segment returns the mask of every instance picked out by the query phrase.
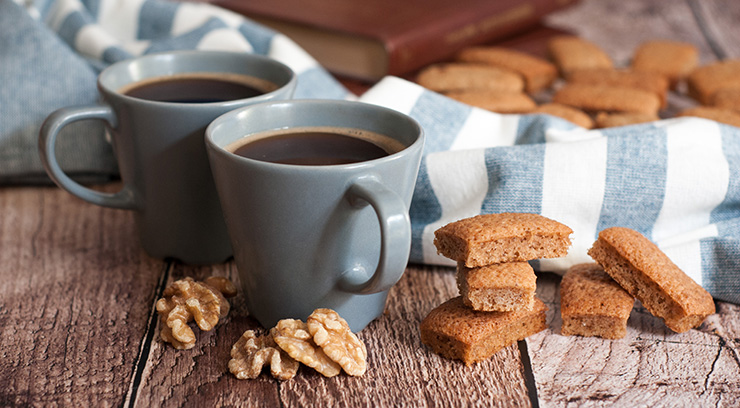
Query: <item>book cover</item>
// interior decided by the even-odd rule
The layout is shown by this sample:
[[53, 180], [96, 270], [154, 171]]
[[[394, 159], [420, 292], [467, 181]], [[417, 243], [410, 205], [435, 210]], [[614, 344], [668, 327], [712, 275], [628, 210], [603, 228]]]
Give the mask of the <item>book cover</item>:
[[483, 43], [520, 33], [537, 24], [547, 14], [571, 4], [576, 0], [367, 0], [360, 2], [337, 0], [209, 0], [213, 4], [238, 12], [290, 37], [329, 70], [336, 74], [374, 81], [385, 75], [402, 75], [433, 62], [446, 59], [464, 46]]

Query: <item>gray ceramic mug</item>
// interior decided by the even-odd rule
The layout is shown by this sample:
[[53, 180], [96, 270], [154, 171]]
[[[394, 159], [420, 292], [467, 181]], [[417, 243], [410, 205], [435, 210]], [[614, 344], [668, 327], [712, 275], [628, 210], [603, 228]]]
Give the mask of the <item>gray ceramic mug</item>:
[[[206, 146], [234, 250], [234, 256], [250, 314], [266, 328], [272, 327], [282, 318], [305, 319], [316, 308], [332, 308], [347, 320], [352, 330], [358, 331], [383, 313], [389, 288], [401, 278], [408, 261], [411, 237], [408, 211], [419, 167], [424, 141], [422, 129], [413, 119], [401, 113], [375, 105], [345, 101], [294, 100], [259, 104], [228, 113], [215, 120], [206, 130]], [[234, 145], [261, 138], [273, 129], [350, 128], [388, 136], [401, 150], [384, 157], [350, 164], [322, 165], [301, 165], [276, 163], [242, 157], [233, 153]]]
[[[40, 154], [47, 173], [59, 186], [83, 200], [102, 206], [133, 210], [143, 247], [147, 253], [156, 258], [176, 258], [186, 263], [205, 264], [226, 261], [232, 252], [209, 165], [203, 139], [206, 126], [218, 116], [234, 109], [270, 100], [291, 98], [296, 84], [296, 77], [290, 68], [272, 59], [252, 54], [209, 51], [177, 51], [149, 55], [117, 63], [104, 70], [98, 77], [98, 87], [103, 99], [103, 105], [65, 108], [52, 113], [42, 126], [39, 138]], [[68, 177], [59, 166], [54, 151], [57, 134], [68, 123], [88, 119], [103, 120], [111, 137], [124, 187], [115, 194], [101, 193], [80, 185]], [[123, 94], [128, 89], [160, 77], [199, 75], [203, 74], [218, 77], [235, 75], [246, 81], [255, 81], [255, 87], [267, 86], [264, 93], [257, 96], [220, 102], [194, 103], [153, 101]]]

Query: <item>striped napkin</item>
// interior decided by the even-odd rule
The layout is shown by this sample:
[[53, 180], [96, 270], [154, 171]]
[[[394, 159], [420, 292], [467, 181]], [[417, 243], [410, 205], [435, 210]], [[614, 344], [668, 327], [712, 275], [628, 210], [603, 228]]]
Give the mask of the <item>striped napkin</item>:
[[446, 265], [454, 264], [437, 254], [433, 242], [433, 231], [447, 223], [482, 213], [515, 212], [538, 213], [566, 224], [574, 230], [570, 255], [560, 259], [538, 261], [534, 269], [562, 273], [573, 264], [594, 261], [586, 254], [601, 230], [613, 226], [628, 227], [639, 231], [658, 245], [677, 265], [718, 299], [740, 304], [740, 129], [700, 118], [679, 118], [632, 126], [599, 130], [586, 130], [554, 117], [543, 115], [501, 115], [459, 103], [398, 78], [387, 77], [361, 97], [362, 101], [383, 105], [408, 114], [419, 121], [427, 134], [427, 144], [411, 206], [412, 232], [411, 262]]
[[[387, 77], [359, 98], [363, 102], [386, 106], [408, 114], [420, 122], [428, 139], [411, 207], [412, 235], [411, 263], [453, 265], [435, 252], [432, 232], [448, 222], [482, 213], [511, 212], [538, 213], [564, 223], [573, 229], [573, 245], [567, 258], [535, 262], [538, 270], [562, 273], [572, 264], [591, 261], [586, 252], [602, 229], [615, 225], [636, 229], [655, 242], [682, 269], [718, 299], [740, 304], [740, 129], [697, 118], [683, 118], [605, 130], [585, 130], [563, 120], [545, 115], [501, 115], [464, 105], [399, 78]], [[160, 0], [35, 0], [19, 6], [8, 0], [0, 0], [0, 46], [14, 25], [22, 24], [27, 32], [36, 33], [37, 42], [83, 68], [96, 72], [113, 62], [143, 54], [176, 49], [212, 49], [252, 52], [270, 56], [287, 64], [299, 74], [296, 98], [354, 98], [306, 53], [286, 37], [235, 14], [203, 3], [177, 3]], [[61, 64], [20, 45], [8, 49], [22, 57], [59, 68]], [[42, 74], [49, 78], [48, 83], [68, 81], [69, 72], [45, 68]], [[89, 75], [74, 79], [75, 91], [96, 89]], [[48, 112], [65, 105], [55, 101], [46, 106]], [[7, 129], [0, 126], [0, 143], [7, 139]], [[6, 95], [0, 91], [0, 110], [7, 104]], [[32, 122], [16, 126], [25, 129], [41, 124]], [[0, 69], [0, 79], [6, 85], [5, 71]], [[10, 59], [0, 58], [1, 69]], [[79, 99], [88, 104], [89, 95]], [[25, 66], [29, 72], [39, 67]], [[5, 170], [0, 163], [0, 177]]]

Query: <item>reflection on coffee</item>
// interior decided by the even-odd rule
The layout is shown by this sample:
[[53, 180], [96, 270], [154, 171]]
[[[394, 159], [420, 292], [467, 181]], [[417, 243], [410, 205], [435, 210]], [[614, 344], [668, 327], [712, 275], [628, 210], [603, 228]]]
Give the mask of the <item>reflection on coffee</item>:
[[295, 128], [269, 132], [243, 139], [232, 144], [226, 149], [240, 156], [257, 160], [275, 163], [301, 165], [332, 165], [356, 163], [381, 158], [402, 150], [404, 146], [394, 139], [380, 134], [357, 129], [329, 127], [308, 127], [306, 128]]
[[266, 80], [245, 75], [209, 73], [189, 73], [169, 76], [152, 78], [134, 83], [119, 91], [124, 94], [141, 99], [163, 102], [186, 103], [206, 103], [223, 102], [254, 97], [258, 96], [276, 89], [276, 85]]

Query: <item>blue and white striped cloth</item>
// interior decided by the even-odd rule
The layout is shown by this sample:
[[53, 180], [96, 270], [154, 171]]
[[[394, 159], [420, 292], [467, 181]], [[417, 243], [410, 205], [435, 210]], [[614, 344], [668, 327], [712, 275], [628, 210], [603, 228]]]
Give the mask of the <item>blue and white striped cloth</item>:
[[[437, 254], [432, 242], [435, 229], [449, 222], [481, 213], [512, 212], [535, 212], [564, 223], [574, 230], [572, 247], [567, 258], [537, 261], [537, 270], [562, 273], [572, 264], [591, 261], [586, 252], [602, 229], [615, 225], [636, 229], [658, 244], [674, 262], [718, 299], [740, 304], [740, 129], [697, 118], [684, 118], [619, 128], [587, 131], [560, 119], [544, 115], [501, 115], [464, 105], [398, 78], [388, 76], [359, 98], [365, 102], [383, 105], [408, 114], [420, 122], [428, 139], [410, 211], [413, 236], [411, 262], [452, 266], [451, 262]], [[37, 0], [27, 8], [69, 45], [71, 51], [84, 58], [98, 70], [115, 61], [147, 53], [176, 49], [217, 49], [258, 53], [274, 57], [295, 69], [299, 78], [296, 98], [352, 98], [351, 94], [293, 42], [238, 15], [206, 4], [169, 2], [161, 0]]]
[[538, 213], [566, 224], [573, 229], [573, 245], [566, 258], [538, 261], [536, 269], [563, 273], [572, 264], [594, 261], [586, 254], [600, 230], [613, 226], [628, 227], [639, 231], [652, 240], [683, 270], [718, 299], [740, 303], [740, 129], [699, 118], [677, 118], [647, 124], [601, 130], [586, 130], [559, 119], [542, 115], [501, 115], [461, 104], [397, 78], [388, 77], [365, 94], [360, 100], [390, 107], [410, 115], [420, 122], [427, 133], [427, 145], [411, 208], [413, 242], [411, 257], [413, 262], [454, 265], [451, 261], [438, 255], [433, 244], [433, 231], [447, 223], [482, 213], [515, 212]]

